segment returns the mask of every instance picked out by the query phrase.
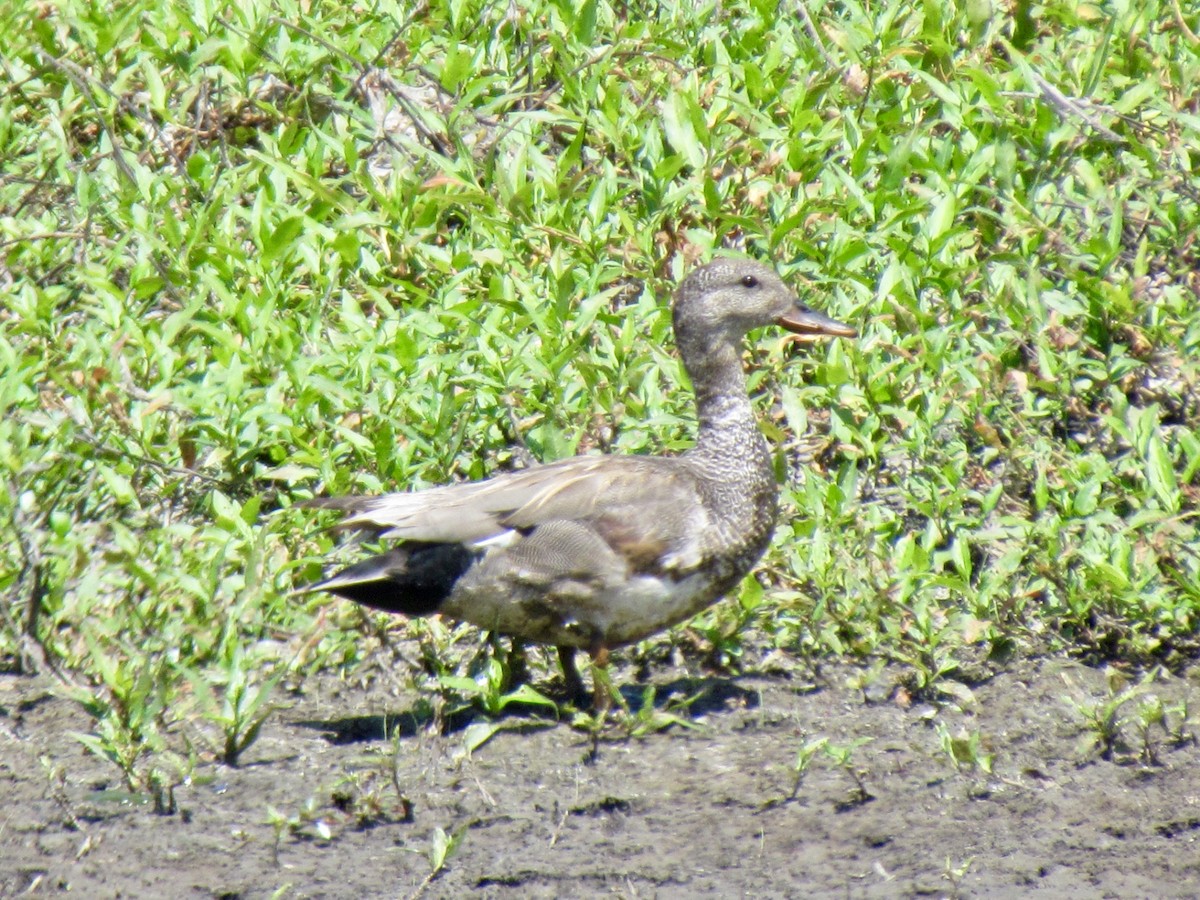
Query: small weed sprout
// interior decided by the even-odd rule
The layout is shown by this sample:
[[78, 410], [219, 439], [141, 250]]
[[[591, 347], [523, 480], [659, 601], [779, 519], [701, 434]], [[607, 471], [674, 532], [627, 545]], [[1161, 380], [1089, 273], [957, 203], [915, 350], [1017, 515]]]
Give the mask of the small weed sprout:
[[431, 880], [441, 874], [452, 856], [456, 853], [459, 848], [465, 829], [461, 829], [455, 832], [448, 833], [440, 827], [436, 827], [431, 838], [429, 852], [430, 872]]
[[316, 797], [309, 797], [295, 814], [289, 816], [269, 805], [267, 809], [267, 823], [272, 827], [274, 834], [274, 853], [275, 865], [279, 864], [278, 856], [283, 837], [287, 835], [309, 839], [317, 839], [330, 842], [333, 838], [333, 831], [320, 812], [320, 804]]
[[200, 716], [220, 729], [221, 739], [218, 752], [223, 764], [237, 768], [242, 754], [257, 740], [262, 727], [275, 708], [269, 701], [275, 688], [285, 673], [282, 668], [264, 680], [256, 682], [252, 671], [256, 668], [253, 659], [248, 660], [240, 644], [235, 644], [218, 677], [223, 687], [219, 697], [213, 689], [209, 677], [193, 670], [185, 670], [185, 675], [192, 688]]
[[430, 871], [409, 897], [409, 900], [415, 900], [422, 895], [429, 886], [442, 874], [451, 858], [459, 849], [467, 827], [463, 826], [456, 831], [448, 832], [440, 827], [436, 827], [431, 835], [428, 856]]
[[414, 805], [401, 784], [401, 753], [404, 746], [401, 729], [395, 729], [393, 733], [391, 751], [389, 755], [388, 773], [393, 787], [396, 793], [399, 806], [399, 821], [410, 824], [414, 819]]
[[550, 709], [557, 718], [558, 708], [556, 703], [527, 684], [521, 684], [509, 690], [510, 679], [506, 666], [494, 656], [487, 659], [480, 673], [475, 677], [446, 674], [438, 675], [438, 682], [447, 698], [447, 716], [474, 706], [490, 716], [500, 716], [511, 704], [521, 704]]
[[835, 765], [850, 777], [854, 785], [850, 792], [845, 805], [849, 807], [859, 806], [874, 799], [865, 786], [865, 779], [869, 771], [854, 765], [853, 758], [855, 751], [874, 739], [867, 737], [855, 738], [848, 745], [836, 745], [829, 742], [822, 744], [820, 750], [833, 761]]
[[1134, 723], [1138, 739], [1139, 760], [1146, 766], [1157, 766], [1161, 764], [1158, 747], [1152, 736], [1152, 730], [1157, 726], [1166, 733], [1166, 707], [1160, 697], [1149, 697], [1139, 703]]
[[1098, 700], [1088, 698], [1080, 702], [1066, 697], [1066, 702], [1072, 706], [1081, 717], [1085, 733], [1080, 746], [1080, 756], [1086, 756], [1095, 752], [1104, 761], [1112, 761], [1116, 755], [1127, 750], [1123, 732], [1130, 720], [1124, 713], [1124, 707], [1144, 690], [1140, 684], [1124, 690], [1115, 691], [1110, 687], [1108, 696]]
[[1196, 741], [1196, 734], [1189, 729], [1190, 716], [1188, 698], [1184, 698], [1174, 705], [1168, 705], [1158, 696], [1151, 696], [1141, 702], [1138, 707], [1134, 725], [1138, 738], [1139, 758], [1144, 765], [1157, 766], [1162, 764], [1158, 746], [1153, 737], [1153, 732], [1156, 727], [1160, 729], [1168, 745], [1177, 749]]
[[178, 811], [175, 793], [177, 788], [190, 782], [198, 761], [194, 752], [189, 752], [186, 757], [168, 750], [156, 755], [148, 775], [148, 788], [152, 798], [155, 812], [160, 815], [175, 815]]
[[701, 727], [676, 712], [687, 713], [693, 703], [702, 696], [702, 692], [679, 700], [669, 700], [662, 710], [656, 704], [656, 689], [651, 685], [647, 685], [643, 690], [641, 701], [636, 711], [626, 717], [623, 723], [630, 737], [644, 737], [677, 725], [684, 728], [695, 729]]
[[803, 782], [810, 769], [814, 758], [828, 745], [828, 737], [819, 737], [806, 740], [797, 752], [796, 759], [791, 767], [793, 780], [787, 799], [794, 800], [798, 795]]
[[1186, 697], [1177, 703], [1165, 709], [1162, 722], [1168, 741], [1173, 747], [1180, 748], [1186, 745], [1198, 743], [1196, 732], [1191, 730], [1192, 720], [1189, 701]]
[[75, 693], [75, 699], [95, 720], [94, 734], [75, 734], [76, 739], [94, 754], [111, 762], [120, 770], [127, 789], [132, 792], [144, 792], [150, 789], [150, 771], [139, 766], [144, 756], [156, 754], [165, 747], [159, 728], [168, 706], [168, 699], [173, 694], [171, 682], [161, 661], [131, 658], [107, 652], [93, 645], [91, 653], [102, 684], [90, 692]]
[[936, 728], [941, 748], [957, 770], [974, 769], [991, 775], [994, 756], [983, 751], [983, 735], [977, 730], [968, 731], [962, 728], [957, 734], [952, 734], [946, 724], [938, 723]]
[[946, 857], [942, 874], [942, 878], [950, 883], [951, 887], [950, 897], [955, 898], [961, 896], [961, 886], [963, 880], [973, 864], [974, 858], [970, 857], [955, 865], [950, 857]]

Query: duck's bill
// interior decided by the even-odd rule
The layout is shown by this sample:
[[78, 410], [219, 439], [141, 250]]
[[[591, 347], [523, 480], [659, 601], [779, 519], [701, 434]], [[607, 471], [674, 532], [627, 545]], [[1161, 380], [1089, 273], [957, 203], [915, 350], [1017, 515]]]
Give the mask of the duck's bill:
[[814, 340], [821, 337], [856, 337], [858, 333], [856, 329], [813, 310], [798, 304], [793, 310], [777, 318], [777, 324], [798, 336], [802, 340]]

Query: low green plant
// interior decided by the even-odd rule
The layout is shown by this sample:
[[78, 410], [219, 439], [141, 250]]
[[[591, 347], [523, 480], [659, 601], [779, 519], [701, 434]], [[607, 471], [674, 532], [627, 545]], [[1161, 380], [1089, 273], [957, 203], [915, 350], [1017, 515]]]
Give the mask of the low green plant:
[[1160, 731], [1161, 737], [1171, 747], [1177, 749], [1187, 744], [1194, 744], [1197, 739], [1190, 720], [1190, 705], [1186, 697], [1170, 705], [1156, 694], [1141, 698], [1134, 715], [1127, 717], [1135, 732], [1139, 760], [1146, 766], [1157, 766], [1163, 764], [1156, 733]]
[[147, 789], [150, 794], [155, 812], [160, 815], [174, 815], [179, 812], [176, 791], [179, 787], [192, 783], [199, 763], [197, 753], [189, 752], [185, 755], [166, 750], [156, 755], [146, 777]]
[[703, 689], [692, 695], [670, 700], [660, 709], [657, 703], [657, 691], [653, 685], [646, 685], [635, 710], [625, 709], [626, 715], [620, 724], [630, 737], [645, 737], [675, 726], [694, 730], [701, 727], [689, 718], [689, 711], [692, 705], [704, 695]]
[[942, 878], [950, 884], [951, 892], [949, 898], [956, 898], [963, 896], [962, 889], [962, 883], [974, 863], [974, 857], [969, 857], [956, 864], [952, 861], [950, 857], [946, 857], [943, 868]]
[[147, 659], [109, 650], [94, 643], [92, 647], [93, 663], [100, 683], [92, 690], [76, 688], [71, 691], [73, 697], [94, 720], [93, 733], [73, 735], [81, 744], [94, 754], [113, 763], [119, 770], [127, 789], [132, 792], [150, 791], [154, 764], [147, 759], [165, 748], [162, 729], [172, 695], [173, 680], [165, 676], [164, 660]]
[[1191, 710], [1192, 706], [1187, 697], [1163, 709], [1162, 724], [1169, 742], [1176, 747], [1200, 743], [1195, 730], [1196, 724]]
[[465, 832], [465, 827], [450, 833], [439, 827], [435, 827], [431, 837], [429, 851], [430, 881], [442, 873], [449, 861], [458, 850]]
[[792, 784], [786, 799], [793, 800], [797, 797], [803, 782], [810, 770], [814, 760], [825, 748], [829, 741], [828, 737], [817, 737], [805, 741], [801, 746], [791, 767], [793, 778]]
[[1125, 708], [1145, 692], [1145, 683], [1140, 683], [1124, 688], [1122, 678], [1109, 678], [1105, 696], [1099, 698], [1087, 697], [1083, 699], [1064, 698], [1080, 717], [1084, 734], [1079, 746], [1080, 756], [1096, 754], [1105, 761], [1111, 761], [1129, 750], [1125, 732], [1133, 720]]
[[[371, 493], [486, 477], [508, 465], [584, 452], [671, 453], [688, 446], [695, 424], [663, 301], [693, 262], [730, 250], [772, 261], [815, 305], [859, 326], [863, 337], [793, 352], [774, 335], [750, 342], [750, 385], [777, 452], [782, 493], [778, 532], [754, 579], [696, 622], [717, 663], [741, 665], [762, 634], [785, 655], [901, 666], [909, 691], [944, 701], [968, 661], [1044, 652], [1141, 669], [1192, 665], [1200, 622], [1200, 307], [1195, 302], [1200, 199], [1193, 187], [1200, 128], [1188, 102], [1200, 73], [1188, 10], [1156, 2], [1091, 9], [1050, 3], [1036, 19], [903, 1], [811, 7], [811, 23], [761, 3], [663, 4], [646, 17], [617, 4], [460, 4], [284, 6], [232, 18], [188, 5], [132, 0], [111, 16], [80, 0], [1, 4], [0, 102], [0, 582], [0, 657], [12, 668], [48, 667], [74, 683], [93, 724], [83, 743], [144, 792], [158, 754], [187, 754], [179, 736], [216, 729], [215, 755], [234, 764], [261, 731], [277, 670], [232, 672], [229, 643], [301, 640], [294, 678], [355, 670], [381, 627], [289, 595], [327, 570], [336, 539], [295, 504], [314, 494]], [[548, 704], [487, 674], [438, 685], [450, 710]], [[1093, 751], [1116, 753], [1122, 728], [1157, 736], [1159, 717], [1106, 701], [1085, 711]], [[456, 678], [466, 629], [429, 643], [427, 671]], [[1161, 726], [1182, 740], [1195, 729], [1168, 710]], [[397, 631], [420, 639], [438, 624]]]
[[267, 823], [271, 826], [274, 837], [273, 852], [276, 866], [279, 866], [279, 852], [284, 837], [297, 837], [310, 840], [315, 839], [330, 843], [334, 838], [334, 832], [322, 811], [322, 805], [316, 797], [309, 797], [294, 814], [288, 815], [271, 806], [267, 807]]
[[[399, 789], [394, 772], [390, 775], [381, 767], [376, 767], [363, 771], [350, 771], [330, 790], [330, 803], [351, 820], [354, 828], [361, 830], [395, 822], [411, 822], [413, 813], [412, 803]], [[398, 795], [394, 801], [387, 798], [389, 782]]]
[[452, 714], [473, 707], [490, 716], [500, 716], [513, 704], [551, 710], [557, 718], [558, 708], [556, 703], [527, 684], [520, 684], [509, 690], [510, 677], [501, 661], [494, 656], [488, 656], [474, 677], [446, 674], [439, 675], [437, 680], [447, 699], [447, 714]]
[[449, 832], [440, 827], [435, 827], [430, 838], [430, 843], [427, 853], [430, 870], [428, 874], [409, 896], [409, 900], [417, 900], [445, 870], [450, 860], [460, 849], [466, 830], [465, 826], [455, 831]]
[[984, 751], [984, 738], [978, 730], [962, 729], [955, 734], [943, 723], [939, 722], [935, 725], [941, 748], [954, 767], [959, 770], [976, 770], [991, 775], [995, 755]]
[[856, 751], [874, 739], [867, 737], [859, 737], [846, 744], [835, 744], [829, 741], [824, 742], [819, 748], [822, 754], [829, 758], [835, 766], [849, 777], [853, 783], [846, 802], [847, 806], [858, 806], [875, 799], [867, 789], [865, 780], [869, 771], [855, 764], [853, 758]]
[[196, 710], [203, 721], [218, 728], [221, 734], [218, 750], [219, 757], [226, 766], [237, 767], [244, 752], [256, 741], [263, 726], [275, 708], [272, 698], [275, 688], [285, 673], [281, 668], [264, 678], [257, 673], [264, 667], [264, 661], [245, 651], [239, 643], [232, 643], [220, 669], [213, 673], [202, 674], [194, 670], [185, 670], [185, 676], [192, 689]]

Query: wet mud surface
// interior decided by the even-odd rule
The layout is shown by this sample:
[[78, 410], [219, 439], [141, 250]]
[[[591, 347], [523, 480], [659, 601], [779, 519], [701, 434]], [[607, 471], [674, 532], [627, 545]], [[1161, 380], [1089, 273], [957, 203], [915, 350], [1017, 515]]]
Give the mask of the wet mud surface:
[[[672, 699], [701, 695], [680, 715], [687, 723], [631, 737], [629, 725], [596, 736], [570, 724], [506, 714], [491, 729], [464, 723], [440, 733], [410, 715], [420, 700], [383, 676], [354, 684], [323, 675], [288, 693], [236, 770], [200, 754], [193, 779], [174, 789], [174, 813], [159, 815], [145, 799], [126, 795], [116, 766], [89, 753], [70, 735], [90, 729], [88, 717], [46, 679], [0, 676], [0, 896], [159, 897], [863, 897], [1194, 897], [1200, 895], [1200, 750], [1193, 736], [1198, 675], [1161, 675], [1117, 705], [1108, 741], [1090, 724], [1122, 687], [1107, 673], [1060, 659], [1024, 660], [940, 704], [908, 700], [900, 691], [859, 689], [860, 672], [830, 667], [816, 677], [786, 674], [703, 679], [656, 671], [655, 717], [670, 713]], [[643, 686], [625, 686], [635, 700]], [[1155, 704], [1169, 711], [1155, 722]]]

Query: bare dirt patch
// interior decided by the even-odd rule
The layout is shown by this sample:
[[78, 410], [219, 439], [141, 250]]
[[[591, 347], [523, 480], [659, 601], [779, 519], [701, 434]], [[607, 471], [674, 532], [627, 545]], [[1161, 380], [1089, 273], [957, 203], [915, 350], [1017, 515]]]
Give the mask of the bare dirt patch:
[[[491, 740], [467, 754], [467, 730], [436, 734], [411, 726], [416, 699], [379, 680], [366, 689], [327, 676], [309, 681], [288, 708], [277, 710], [237, 770], [202, 761], [200, 778], [175, 790], [176, 812], [168, 816], [104, 791], [120, 787], [115, 768], [85, 752], [69, 733], [88, 730], [88, 718], [44, 681], [8, 676], [0, 679], [0, 896], [72, 894], [83, 897], [537, 897], [586, 896], [925, 897], [1196, 897], [1200, 891], [1200, 752], [1185, 723], [1138, 729], [1140, 704], [1160, 700], [1169, 707], [1197, 694], [1195, 677], [1161, 676], [1119, 709], [1113, 742], [1093, 742], [1080, 707], [1107, 701], [1114, 687], [1107, 674], [1062, 660], [1021, 661], [958, 699], [958, 707], [909, 705], [846, 686], [862, 673], [831, 669], [814, 683], [797, 675], [671, 681], [669, 672], [656, 673], [659, 701], [696, 689], [706, 692], [691, 707], [693, 727], [598, 741], [575, 727], [509, 716]], [[947, 733], [993, 757], [992, 773], [954, 759], [945, 747]], [[844, 766], [828, 750], [815, 752], [794, 794], [796, 754], [818, 736], [848, 754]], [[460, 842], [435, 876], [431, 855], [443, 834]], [[382, 737], [387, 722], [410, 726], [395, 740]], [[294, 823], [277, 830], [269, 820], [269, 807]]]

